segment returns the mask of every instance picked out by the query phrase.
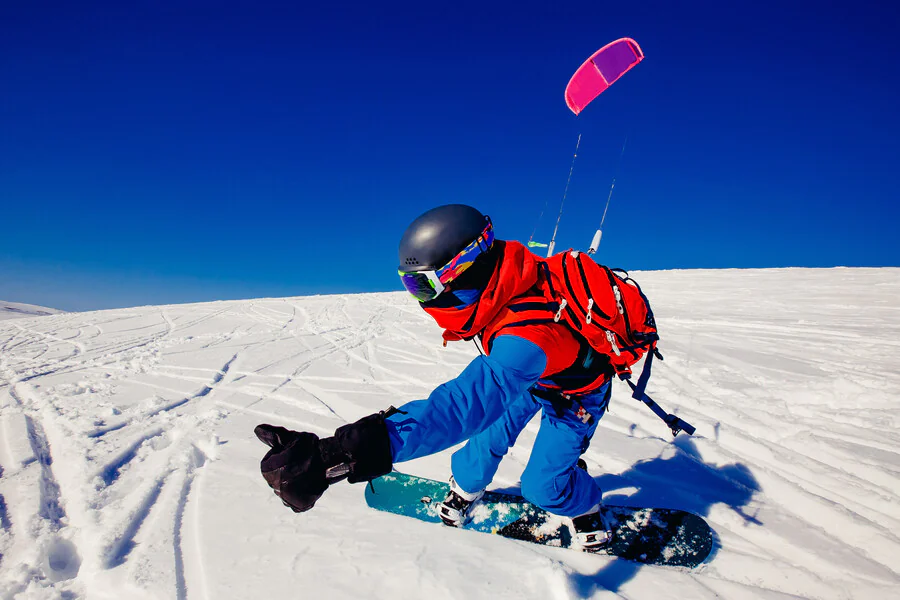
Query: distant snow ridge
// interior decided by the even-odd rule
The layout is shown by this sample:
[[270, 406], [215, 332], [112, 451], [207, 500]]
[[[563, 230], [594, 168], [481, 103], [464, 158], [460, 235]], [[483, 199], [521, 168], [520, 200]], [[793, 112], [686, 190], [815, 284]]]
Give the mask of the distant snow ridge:
[[[363, 485], [336, 484], [309, 513], [295, 514], [280, 504], [258, 473], [264, 450], [251, 431], [263, 421], [327, 436], [343, 423], [421, 397], [459, 373], [478, 352], [471, 344], [441, 345], [440, 330], [406, 293], [326, 296], [135, 308], [0, 322], [0, 599], [149, 598], [199, 599], [324, 597], [337, 599], [478, 598], [506, 599], [591, 598], [900, 598], [900, 368], [900, 269], [777, 270], [673, 271], [635, 274], [655, 309], [665, 361], [655, 364], [649, 394], [697, 427], [697, 435], [673, 440], [666, 427], [616, 381], [611, 406], [584, 457], [608, 503], [682, 508], [704, 516], [717, 533], [717, 548], [708, 563], [692, 571], [652, 567], [442, 527], [367, 509]], [[530, 424], [502, 462], [491, 488], [516, 490], [537, 431], [537, 422]], [[449, 477], [450, 451], [397, 466], [400, 470], [436, 479]]]
[[4, 301], [0, 301], [0, 320], [40, 316], [46, 316], [54, 314], [59, 314], [63, 312], [58, 310], [34, 305], [8, 302]]

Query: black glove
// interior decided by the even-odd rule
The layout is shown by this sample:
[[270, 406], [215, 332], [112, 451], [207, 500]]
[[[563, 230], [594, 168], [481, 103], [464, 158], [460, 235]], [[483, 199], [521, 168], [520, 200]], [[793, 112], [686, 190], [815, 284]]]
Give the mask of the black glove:
[[310, 510], [328, 487], [325, 464], [319, 448], [321, 441], [315, 434], [304, 432], [297, 432], [266, 424], [260, 424], [254, 430], [256, 436], [271, 448], [262, 460], [260, 466], [264, 478], [284, 504], [296, 512]]
[[265, 424], [258, 425], [254, 430], [257, 437], [271, 448], [262, 460], [260, 466], [264, 478], [284, 504], [296, 512], [303, 512], [312, 508], [331, 483], [347, 478], [352, 483], [367, 481], [390, 472], [392, 468], [392, 455], [389, 437], [383, 420], [397, 409], [391, 408], [387, 411], [374, 414], [337, 429], [333, 437], [321, 439], [313, 433], [292, 431], [281, 427]]

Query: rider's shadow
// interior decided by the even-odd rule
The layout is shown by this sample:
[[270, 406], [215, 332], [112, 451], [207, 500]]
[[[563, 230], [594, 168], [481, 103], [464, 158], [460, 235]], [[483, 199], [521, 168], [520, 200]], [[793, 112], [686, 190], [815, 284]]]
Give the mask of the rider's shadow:
[[[636, 463], [623, 473], [596, 476], [595, 480], [604, 491], [604, 504], [613, 505], [683, 509], [707, 518], [712, 506], [722, 504], [726, 505], [743, 518], [749, 526], [763, 525], [755, 516], [747, 514], [745, 508], [760, 487], [755, 478], [747, 467], [739, 462], [717, 467], [703, 462], [693, 441], [683, 436], [673, 441], [674, 453], [666, 459], [661, 457]], [[592, 596], [599, 588], [616, 592], [644, 566], [638, 563], [622, 559], [613, 559], [595, 574], [574, 573], [570, 577], [573, 591], [582, 597]], [[717, 537], [711, 556], [706, 560], [711, 560], [719, 545]], [[628, 493], [608, 493], [626, 489]]]

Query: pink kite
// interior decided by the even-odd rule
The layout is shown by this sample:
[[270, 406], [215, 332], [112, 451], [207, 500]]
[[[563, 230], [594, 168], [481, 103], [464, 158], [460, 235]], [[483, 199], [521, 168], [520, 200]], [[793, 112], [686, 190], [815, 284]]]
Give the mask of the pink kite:
[[577, 115], [594, 99], [644, 58], [643, 52], [635, 40], [628, 38], [622, 38], [608, 44], [596, 52], [579, 67], [570, 80], [566, 88], [565, 97], [568, 107]]

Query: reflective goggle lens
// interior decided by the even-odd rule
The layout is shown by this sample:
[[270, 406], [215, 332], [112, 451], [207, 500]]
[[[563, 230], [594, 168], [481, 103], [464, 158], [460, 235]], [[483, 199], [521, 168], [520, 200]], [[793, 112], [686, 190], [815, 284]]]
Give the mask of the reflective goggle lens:
[[442, 292], [444, 288], [436, 278], [432, 279], [429, 274], [434, 278], [434, 271], [428, 272], [417, 272], [409, 273], [399, 272], [402, 282], [407, 291], [420, 302], [426, 302], [435, 298]]

